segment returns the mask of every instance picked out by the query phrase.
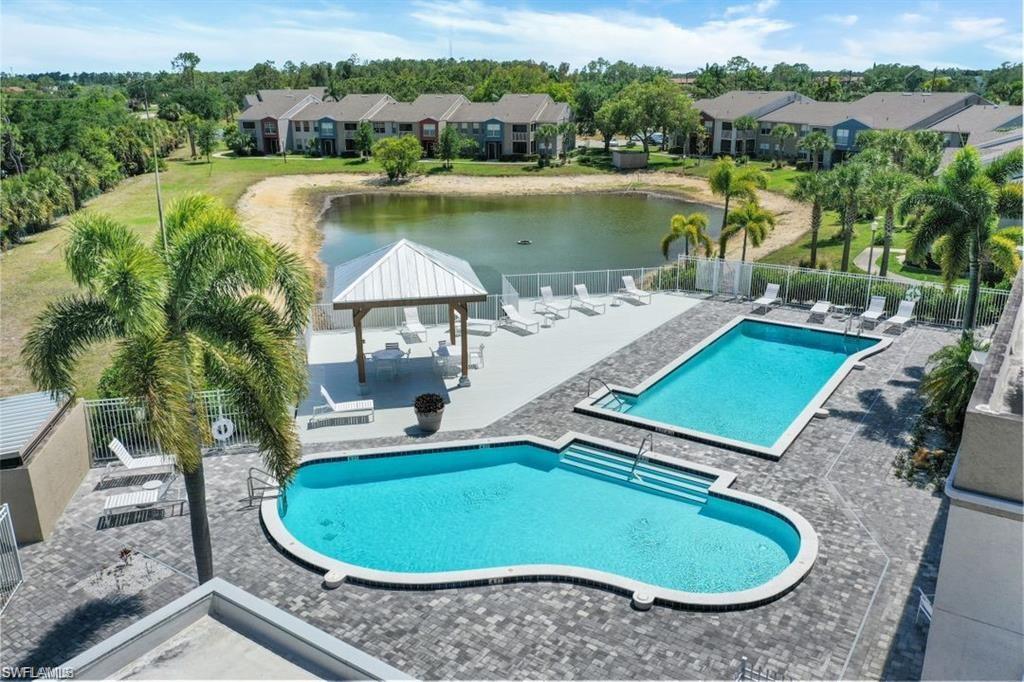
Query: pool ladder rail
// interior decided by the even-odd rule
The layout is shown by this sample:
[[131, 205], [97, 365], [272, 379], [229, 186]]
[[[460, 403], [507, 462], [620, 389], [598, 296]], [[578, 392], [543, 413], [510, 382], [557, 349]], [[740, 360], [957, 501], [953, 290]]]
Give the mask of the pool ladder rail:
[[630, 479], [642, 480], [636, 472], [636, 468], [644, 456], [645, 448], [647, 452], [653, 452], [653, 433], [648, 433], [642, 440], [634, 457], [633, 465], [630, 470]]
[[248, 501], [250, 508], [255, 499], [262, 499], [267, 492], [276, 493], [279, 489], [279, 485], [277, 479], [271, 474], [256, 467], [250, 467], [248, 471], [246, 485], [247, 485]]
[[588, 378], [587, 389], [587, 397], [593, 395], [592, 387], [594, 382], [596, 382], [606, 390], [608, 395], [616, 404], [618, 410], [626, 406], [624, 402], [610, 387], [601, 377], [592, 376]]

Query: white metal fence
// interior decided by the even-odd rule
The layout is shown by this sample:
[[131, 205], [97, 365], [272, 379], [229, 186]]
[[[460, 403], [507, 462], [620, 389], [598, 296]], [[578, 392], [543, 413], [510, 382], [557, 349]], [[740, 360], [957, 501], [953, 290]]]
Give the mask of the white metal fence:
[[3, 503], [0, 507], [0, 612], [1, 614], [23, 581], [23, 573], [15, 535], [8, 505]]
[[[119, 439], [134, 456], [163, 453], [161, 446], [153, 430], [145, 408], [138, 401], [127, 398], [85, 400], [85, 406], [90, 452], [93, 465], [102, 464], [115, 458], [107, 446], [113, 438]], [[231, 401], [223, 390], [203, 391], [197, 395], [196, 406], [210, 428], [206, 435], [211, 446], [224, 447], [248, 445], [253, 442], [247, 418]], [[218, 427], [218, 437], [214, 437], [214, 425]]]
[[585, 284], [589, 293], [595, 295], [613, 294], [623, 287], [622, 276], [632, 276], [638, 285], [646, 289], [655, 290], [676, 290], [675, 280], [662, 274], [676, 269], [674, 263], [670, 265], [616, 269], [504, 275], [504, 279], [524, 298], [538, 298], [541, 287], [550, 286], [555, 296], [574, 296], [574, 284]]
[[[331, 303], [314, 304], [311, 320], [312, 332], [348, 330], [353, 329], [352, 312], [348, 310], [334, 310]], [[363, 318], [363, 328], [397, 328], [404, 322], [403, 308], [374, 308]], [[476, 319], [498, 319], [500, 314], [501, 296], [497, 294], [490, 294], [486, 301], [469, 303], [469, 317]], [[428, 305], [417, 307], [420, 320], [424, 325], [447, 324], [448, 316], [448, 305]]]
[[[753, 262], [726, 261], [692, 256], [679, 256], [673, 272], [663, 269], [658, 276], [662, 281], [651, 288], [670, 288], [674, 279], [677, 290], [747, 297], [760, 297], [769, 283], [779, 284], [781, 300], [786, 304], [810, 305], [819, 300], [826, 300], [835, 305], [845, 306], [854, 311], [864, 310], [872, 296], [884, 296], [886, 313], [893, 314], [903, 299], [916, 300], [914, 312], [918, 320], [939, 325], [958, 327], [962, 325], [967, 297], [967, 286], [955, 286], [947, 291], [942, 285], [925, 282], [910, 284], [876, 276]], [[979, 296], [975, 325], [981, 327], [992, 325], [998, 321], [1010, 293], [1004, 290], [981, 288]]]

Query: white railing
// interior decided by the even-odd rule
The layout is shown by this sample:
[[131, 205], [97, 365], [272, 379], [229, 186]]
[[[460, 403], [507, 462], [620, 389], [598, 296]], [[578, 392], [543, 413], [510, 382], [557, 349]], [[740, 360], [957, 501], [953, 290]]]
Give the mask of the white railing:
[[512, 132], [511, 137], [512, 141], [520, 141], [522, 142], [529, 141], [529, 132]]
[[554, 296], [570, 296], [574, 294], [574, 284], [585, 284], [590, 294], [599, 295], [613, 294], [623, 287], [622, 276], [632, 276], [637, 284], [646, 290], [656, 291], [663, 290], [677, 290], [674, 274], [676, 269], [674, 264], [617, 269], [572, 271], [505, 275], [504, 279], [522, 298], [536, 298], [540, 296], [540, 287], [551, 286]]
[[[93, 465], [102, 464], [115, 458], [107, 446], [113, 438], [118, 438], [134, 456], [140, 456], [164, 453], [153, 430], [151, 422], [144, 406], [137, 401], [127, 398], [84, 400], [90, 452]], [[196, 406], [202, 420], [208, 424], [210, 429], [205, 435], [209, 446], [219, 448], [248, 445], [253, 442], [248, 420], [245, 414], [235, 406], [223, 390], [202, 391], [197, 395]], [[226, 430], [219, 431], [221, 438], [214, 439], [213, 430], [215, 424], [225, 425], [225, 419], [228, 423]]]
[[[353, 329], [352, 314], [351, 310], [334, 310], [331, 303], [314, 305], [311, 321], [313, 332], [336, 331], [345, 331]], [[384, 328], [398, 328], [404, 320], [403, 308], [374, 308], [363, 319], [363, 329]], [[469, 317], [476, 319], [498, 319], [500, 312], [500, 294], [490, 294], [486, 301], [469, 303]], [[447, 324], [448, 316], [448, 305], [443, 305], [417, 306], [420, 320], [425, 325]]]
[[23, 573], [15, 535], [8, 505], [3, 503], [0, 507], [0, 612], [1, 614], [23, 581]]
[[[846, 306], [853, 311], [860, 311], [866, 308], [872, 296], [885, 296], [887, 314], [895, 313], [901, 300], [909, 298], [917, 301], [914, 313], [918, 320], [944, 326], [958, 327], [962, 325], [967, 296], [967, 286], [953, 286], [948, 292], [942, 285], [926, 282], [910, 284], [876, 276], [762, 263], [687, 256], [678, 256], [676, 277], [678, 290], [755, 298], [763, 294], [768, 283], [780, 284], [780, 297], [785, 304], [810, 305], [819, 300], [828, 300], [834, 305]], [[982, 327], [993, 325], [997, 322], [1008, 298], [1008, 290], [981, 288], [979, 296], [975, 326]]]

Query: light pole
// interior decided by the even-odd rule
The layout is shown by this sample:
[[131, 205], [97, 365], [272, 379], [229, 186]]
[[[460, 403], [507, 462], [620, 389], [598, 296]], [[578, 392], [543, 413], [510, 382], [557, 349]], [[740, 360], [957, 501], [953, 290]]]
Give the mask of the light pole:
[[867, 270], [869, 278], [872, 274], [873, 262], [873, 253], [875, 237], [878, 227], [878, 220], [874, 219], [871, 224], [871, 240], [869, 250], [869, 260]]

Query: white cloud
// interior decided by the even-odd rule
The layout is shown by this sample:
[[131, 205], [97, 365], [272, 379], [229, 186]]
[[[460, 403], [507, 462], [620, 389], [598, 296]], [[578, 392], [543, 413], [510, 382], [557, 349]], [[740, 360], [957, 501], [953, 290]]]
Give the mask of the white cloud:
[[902, 22], [910, 24], [916, 24], [923, 23], [927, 21], [927, 17], [921, 14], [915, 13], [902, 13], [899, 18]]
[[[802, 42], [813, 39], [804, 27], [770, 14], [778, 0], [763, 0], [729, 7], [714, 20], [673, 19], [636, 11], [619, 10], [596, 13], [507, 4], [483, 0], [417, 0], [394, 8], [390, 16], [329, 5], [285, 7], [268, 5], [217, 23], [168, 13], [146, 17], [111, 16], [109, 12], [69, 13], [63, 0], [47, 0], [52, 11], [36, 12], [37, 5], [25, 5], [19, 12], [6, 5], [0, 32], [0, 59], [4, 68], [16, 71], [167, 69], [174, 55], [186, 49], [201, 55], [203, 69], [244, 68], [261, 61], [335, 61], [356, 53], [362, 58], [447, 56], [450, 36], [455, 56], [568, 62], [577, 68], [598, 57], [662, 66], [682, 72], [741, 54], [759, 64], [804, 62], [815, 68], [865, 68], [876, 62], [918, 63], [926, 68], [951, 65], [948, 55], [991, 52], [1002, 60], [1020, 52], [1021, 38], [1000, 18], [961, 16], [953, 18], [905, 14], [873, 27], [871, 17], [828, 15], [827, 40], [819, 49]], [[857, 26], [855, 33], [837, 27]], [[814, 16], [798, 21], [815, 22]]]
[[854, 25], [858, 22], [859, 16], [851, 14], [849, 15], [827, 15], [823, 18], [828, 21], [842, 26], [849, 27]]

